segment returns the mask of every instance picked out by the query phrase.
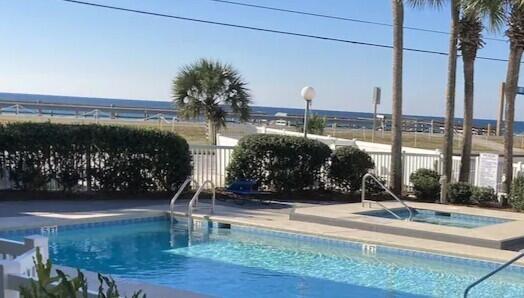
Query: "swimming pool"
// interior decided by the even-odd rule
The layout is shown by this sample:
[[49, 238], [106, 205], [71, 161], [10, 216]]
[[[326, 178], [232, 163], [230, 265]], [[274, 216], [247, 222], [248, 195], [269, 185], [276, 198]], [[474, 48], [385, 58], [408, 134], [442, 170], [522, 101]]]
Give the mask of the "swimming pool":
[[[465, 228], [474, 228], [507, 222], [512, 221], [507, 219], [483, 216], [470, 215], [458, 213], [440, 212], [432, 210], [420, 209], [416, 209], [413, 219], [413, 221], [420, 222]], [[386, 218], [396, 219], [394, 216], [385, 210], [374, 210], [372, 211], [361, 212], [357, 214]], [[409, 218], [409, 212], [404, 208], [402, 209], [393, 209], [393, 212], [400, 216], [402, 218]]]
[[[197, 231], [190, 246], [185, 224], [177, 224], [172, 228], [165, 216], [138, 220], [58, 227], [58, 232], [50, 236], [50, 255], [55, 263], [106, 273], [119, 277], [153, 283], [220, 297], [461, 297], [463, 291], [467, 285], [495, 267], [495, 263], [439, 255], [372, 245], [245, 227], [218, 228], [216, 224], [207, 233], [205, 228]], [[471, 297], [524, 297], [524, 267], [511, 266], [508, 270], [480, 285], [471, 292]], [[18, 240], [39, 230], [0, 233], [0, 237]]]

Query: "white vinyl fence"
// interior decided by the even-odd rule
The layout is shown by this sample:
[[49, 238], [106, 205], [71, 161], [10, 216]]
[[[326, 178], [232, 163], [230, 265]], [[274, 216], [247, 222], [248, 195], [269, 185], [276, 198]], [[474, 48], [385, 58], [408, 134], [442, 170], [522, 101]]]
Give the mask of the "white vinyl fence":
[[[191, 151], [193, 158], [193, 175], [196, 181], [200, 183], [206, 180], [211, 180], [218, 187], [225, 187], [226, 168], [229, 164], [234, 147], [232, 146], [219, 146], [201, 145], [191, 147]], [[424, 153], [413, 153], [403, 152], [403, 183], [407, 191], [412, 187], [409, 178], [412, 173], [421, 168], [432, 169], [442, 174], [442, 164], [443, 156], [437, 150], [434, 154]], [[375, 164], [374, 174], [389, 182], [390, 166], [391, 156], [390, 152], [367, 152], [371, 157]], [[478, 186], [478, 172], [479, 156], [473, 156], [471, 163], [470, 183]], [[513, 166], [515, 178], [519, 175], [524, 175], [524, 159], [517, 157]], [[453, 159], [452, 181], [457, 181], [460, 165], [460, 156], [454, 156]], [[502, 158], [500, 158], [499, 165], [499, 186], [502, 175]]]
[[[207, 180], [211, 180], [215, 187], [226, 187], [227, 168], [230, 162], [234, 146], [192, 145], [190, 149], [193, 161], [193, 178], [200, 184]], [[411, 186], [409, 179], [410, 175], [418, 169], [423, 168], [435, 170], [442, 174], [442, 155], [437, 151], [434, 153], [420, 153], [404, 152], [402, 156], [403, 162], [403, 183], [407, 191]], [[390, 152], [372, 152], [367, 152], [371, 157], [375, 164], [374, 173], [388, 182], [390, 171], [390, 164], [391, 156]], [[478, 186], [478, 172], [479, 156], [472, 156], [470, 182], [471, 183]], [[513, 166], [514, 176], [524, 175], [524, 158], [520, 157], [515, 157], [515, 162]], [[460, 164], [460, 156], [454, 156], [453, 161], [452, 181], [457, 181]], [[0, 179], [0, 189], [10, 189], [12, 186], [5, 171], [4, 174]], [[502, 174], [502, 158], [500, 158], [498, 181], [500, 185]]]
[[230, 160], [234, 147], [232, 146], [221, 146], [199, 145], [190, 146], [190, 149], [193, 161], [193, 177], [200, 185], [207, 180], [211, 180], [215, 187], [225, 187], [226, 183], [226, 170]]

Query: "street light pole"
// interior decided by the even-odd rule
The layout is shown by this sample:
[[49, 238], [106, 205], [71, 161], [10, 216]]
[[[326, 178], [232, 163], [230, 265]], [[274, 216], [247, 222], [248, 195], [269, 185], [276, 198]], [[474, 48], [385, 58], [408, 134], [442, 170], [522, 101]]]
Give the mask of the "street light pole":
[[316, 95], [316, 94], [315, 90], [311, 87], [307, 86], [301, 90], [301, 94], [305, 101], [304, 125], [303, 129], [304, 133], [304, 138], [307, 138], [307, 130], [309, 111], [311, 102]]
[[310, 104], [311, 101], [309, 100], [305, 100], [305, 105], [304, 122], [303, 130], [304, 132], [304, 138], [307, 138], [307, 131], [308, 119]]

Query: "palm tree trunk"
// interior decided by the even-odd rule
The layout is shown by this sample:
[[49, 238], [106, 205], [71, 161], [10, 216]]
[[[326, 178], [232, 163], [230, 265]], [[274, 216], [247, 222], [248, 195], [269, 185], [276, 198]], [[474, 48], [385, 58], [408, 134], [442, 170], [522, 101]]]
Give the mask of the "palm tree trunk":
[[403, 21], [404, 17], [403, 4], [403, 0], [392, 0], [393, 22], [394, 27], [393, 32], [393, 67], [392, 114], [392, 134], [391, 157], [390, 187], [393, 193], [400, 195], [402, 191], [402, 105], [402, 83], [403, 61]]
[[[513, 176], [513, 126], [515, 111], [515, 100], [519, 77], [520, 65], [523, 51], [522, 48], [518, 47], [511, 43], [510, 50], [507, 73], [505, 94], [506, 96], [505, 119], [504, 148], [504, 156], [503, 171], [505, 178], [503, 182], [503, 192], [508, 193], [510, 192]], [[502, 203], [506, 205], [506, 202]]]
[[463, 133], [463, 140], [460, 171], [459, 176], [459, 181], [464, 182], [469, 182], [470, 174], [471, 161], [472, 139], [473, 106], [474, 90], [474, 57], [469, 57], [463, 56], [464, 72], [464, 110]]
[[217, 144], [216, 135], [216, 124], [210, 119], [208, 119], [208, 126], [207, 124], [208, 130], [208, 138], [209, 142], [211, 145], [215, 145]]
[[458, 0], [451, 0], [451, 18], [452, 16], [451, 24], [449, 49], [447, 81], [446, 96], [446, 114], [444, 130], [444, 136], [443, 153], [444, 157], [443, 164], [443, 173], [446, 177], [448, 182], [450, 182], [452, 174], [453, 143], [454, 125], [455, 101], [456, 79], [457, 54], [459, 11]]

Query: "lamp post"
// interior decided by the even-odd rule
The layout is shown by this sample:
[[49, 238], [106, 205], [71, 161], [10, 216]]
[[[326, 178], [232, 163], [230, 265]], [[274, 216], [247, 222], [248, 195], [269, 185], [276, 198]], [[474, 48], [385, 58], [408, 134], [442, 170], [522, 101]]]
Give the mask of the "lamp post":
[[304, 138], [307, 138], [307, 125], [309, 113], [309, 110], [311, 102], [314, 98], [316, 94], [315, 90], [311, 87], [310, 86], [306, 86], [301, 90], [301, 94], [305, 101], [305, 105], [304, 124]]

